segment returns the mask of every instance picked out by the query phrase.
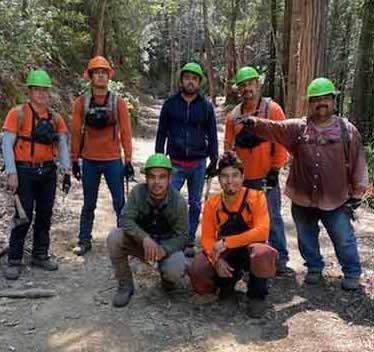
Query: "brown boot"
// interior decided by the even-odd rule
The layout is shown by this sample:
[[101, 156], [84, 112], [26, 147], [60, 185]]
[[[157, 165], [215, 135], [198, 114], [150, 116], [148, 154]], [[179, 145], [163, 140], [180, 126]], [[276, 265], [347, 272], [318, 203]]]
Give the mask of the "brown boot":
[[116, 307], [123, 307], [127, 305], [129, 303], [134, 292], [134, 287], [132, 282], [126, 281], [119, 281], [118, 289], [116, 294], [113, 299], [113, 306]]

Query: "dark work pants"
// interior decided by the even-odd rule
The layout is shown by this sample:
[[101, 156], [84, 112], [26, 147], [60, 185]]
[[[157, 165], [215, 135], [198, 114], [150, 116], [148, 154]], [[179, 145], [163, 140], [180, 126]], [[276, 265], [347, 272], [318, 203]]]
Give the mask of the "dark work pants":
[[39, 168], [24, 166], [17, 166], [17, 171], [19, 184], [18, 191], [19, 198], [28, 218], [29, 222], [22, 224], [19, 223], [19, 214], [16, 212], [14, 219], [14, 225], [10, 235], [8, 261], [21, 260], [23, 255], [23, 247], [28, 230], [32, 221], [34, 211], [35, 209], [35, 218], [33, 230], [33, 248], [32, 255], [35, 257], [47, 257], [50, 242], [49, 235], [52, 214], [55, 197], [57, 175], [56, 174], [56, 166], [50, 166]]

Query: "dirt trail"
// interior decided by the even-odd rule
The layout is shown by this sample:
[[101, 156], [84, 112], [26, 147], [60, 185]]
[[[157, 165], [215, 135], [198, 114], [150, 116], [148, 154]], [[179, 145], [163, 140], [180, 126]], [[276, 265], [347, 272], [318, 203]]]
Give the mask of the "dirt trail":
[[[75, 257], [71, 251], [76, 242], [82, 198], [81, 186], [75, 182], [68, 198], [64, 202], [59, 192], [56, 205], [52, 233], [52, 250], [61, 267], [57, 273], [45, 273], [25, 266], [22, 278], [16, 282], [8, 282], [0, 274], [0, 289], [37, 287], [54, 289], [58, 295], [50, 299], [30, 300], [20, 300], [0, 298], [0, 351], [122, 351], [224, 351], [260, 351], [367, 352], [374, 351], [374, 299], [373, 274], [374, 262], [373, 213], [365, 213], [356, 225], [362, 259], [364, 266], [363, 291], [355, 293], [344, 293], [339, 286], [340, 273], [331, 244], [325, 232], [321, 234], [322, 250], [326, 259], [326, 273], [328, 277], [321, 287], [311, 288], [301, 285], [304, 269], [297, 248], [294, 226], [289, 214], [289, 203], [285, 198], [283, 211], [289, 244], [292, 270], [285, 276], [272, 280], [269, 300], [272, 306], [264, 319], [256, 320], [248, 319], [244, 297], [239, 297], [236, 301], [224, 303], [217, 302], [214, 297], [197, 297], [189, 290], [171, 297], [161, 292], [157, 273], [137, 260], [133, 261], [136, 283], [136, 292], [129, 306], [123, 309], [112, 309], [111, 299], [116, 287], [106, 249], [105, 238], [115, 222], [108, 190], [104, 184], [100, 191], [94, 230], [94, 248], [92, 253], [83, 258]], [[155, 117], [161, 105], [156, 105], [144, 111], [143, 117], [137, 129], [139, 137], [134, 140], [134, 157], [138, 179], [142, 178], [138, 168], [153, 151], [155, 126], [157, 122]], [[4, 207], [7, 201], [3, 188], [0, 194], [0, 247], [7, 236], [10, 212]], [[222, 116], [219, 130], [222, 143]], [[219, 188], [215, 182], [213, 191]], [[1, 268], [5, 265], [3, 257]]]

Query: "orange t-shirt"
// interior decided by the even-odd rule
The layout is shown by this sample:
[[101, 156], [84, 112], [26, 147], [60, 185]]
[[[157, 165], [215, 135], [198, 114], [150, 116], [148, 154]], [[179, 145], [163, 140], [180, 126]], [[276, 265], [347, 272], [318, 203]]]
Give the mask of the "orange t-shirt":
[[[274, 152], [272, 156], [272, 142], [264, 142], [253, 149], [237, 147], [235, 145], [235, 137], [241, 130], [244, 127], [243, 124], [234, 124], [232, 112], [230, 112], [226, 118], [225, 126], [224, 151], [234, 150], [243, 162], [244, 166], [244, 178], [247, 180], [253, 180], [266, 177], [270, 170], [274, 168], [279, 170], [286, 163], [288, 156], [287, 150], [281, 145], [277, 143], [274, 143]], [[268, 118], [272, 120], [284, 120], [285, 116], [280, 106], [275, 102], [271, 100], [268, 113]], [[244, 108], [244, 113], [254, 113], [254, 111]], [[259, 113], [259, 117], [265, 117], [263, 113]], [[264, 111], [263, 107], [261, 107], [260, 111]], [[265, 103], [262, 101], [261, 105]]]
[[[270, 223], [266, 199], [264, 193], [260, 191], [248, 189], [247, 201], [250, 211], [244, 209], [241, 216], [248, 225], [250, 229], [240, 234], [225, 237], [226, 244], [229, 249], [247, 246], [253, 243], [264, 242], [268, 240], [270, 228]], [[203, 211], [202, 226], [201, 243], [205, 253], [210, 257], [213, 249], [214, 244], [218, 241], [218, 233], [220, 228], [228, 219], [228, 215], [222, 210], [222, 204], [223, 194], [218, 194], [211, 197], [205, 202]], [[227, 210], [232, 212], [239, 211], [241, 205], [247, 188], [242, 188], [238, 194], [235, 200], [230, 206], [225, 203]], [[218, 216], [220, 223], [218, 223], [217, 212]]]
[[[85, 126], [83, 148], [81, 151], [81, 128], [85, 118], [84, 113], [84, 96], [80, 96], [74, 101], [72, 114], [71, 143], [71, 157], [73, 161], [77, 161], [80, 157], [91, 160], [107, 161], [114, 160], [121, 158], [121, 142], [125, 155], [126, 161], [131, 161], [132, 151], [132, 138], [131, 123], [125, 101], [119, 97], [117, 101], [118, 117], [117, 126], [108, 126], [101, 129], [96, 129], [89, 126]], [[103, 104], [105, 100], [106, 96], [94, 96], [95, 101], [99, 104]]]
[[[34, 153], [32, 157], [31, 152], [31, 141], [22, 139], [17, 139], [14, 148], [15, 161], [21, 161], [39, 163], [49, 161], [53, 161], [57, 155], [57, 150], [58, 146], [55, 142], [52, 146], [34, 143]], [[32, 129], [32, 111], [29, 104], [23, 104], [24, 118], [21, 130], [19, 132], [19, 136], [30, 137]], [[12, 108], [7, 115], [3, 126], [3, 130], [13, 133], [18, 134], [18, 113], [16, 108]], [[55, 127], [55, 131], [60, 134], [67, 133], [67, 128], [64, 120], [58, 113], [55, 118], [51, 120]], [[41, 119], [48, 119], [48, 114], [47, 110], [41, 113], [38, 113]]]

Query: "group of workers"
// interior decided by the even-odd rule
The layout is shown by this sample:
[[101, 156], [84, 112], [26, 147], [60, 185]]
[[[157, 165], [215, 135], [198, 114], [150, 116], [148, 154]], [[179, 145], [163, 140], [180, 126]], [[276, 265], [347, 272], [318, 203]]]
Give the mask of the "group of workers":
[[[324, 265], [319, 246], [319, 220], [324, 225], [331, 239], [344, 275], [342, 289], [353, 290], [359, 288], [361, 269], [356, 239], [351, 222], [352, 209], [357, 208], [368, 185], [368, 174], [359, 132], [349, 121], [335, 115], [335, 98], [338, 93], [330, 80], [323, 78], [314, 79], [307, 88], [308, 114], [307, 118], [287, 119], [277, 103], [261, 94], [260, 76], [254, 67], [243, 67], [235, 74], [235, 82], [242, 101], [227, 115], [225, 125], [224, 153], [219, 159], [215, 108], [199, 91], [205, 74], [198, 63], [188, 63], [180, 70], [179, 91], [164, 102], [160, 115], [154, 153], [145, 162], [145, 182], [134, 187], [125, 201], [124, 180], [133, 178], [131, 122], [125, 101], [107, 87], [115, 72], [103, 56], [95, 56], [89, 62], [83, 78], [90, 80], [90, 90], [73, 101], [70, 146], [67, 126], [62, 116], [51, 109], [49, 95], [52, 82], [47, 72], [41, 69], [32, 70], [27, 77], [28, 101], [11, 109], [5, 119], [2, 145], [8, 189], [18, 196], [28, 221], [20, 221], [19, 209], [15, 211], [9, 243], [8, 264], [5, 270], [5, 278], [13, 280], [18, 279], [21, 273], [24, 242], [34, 215], [32, 265], [48, 271], [58, 270], [58, 265], [49, 255], [51, 219], [57, 184], [57, 157], [62, 171], [62, 190], [67, 193], [71, 186], [71, 173], [82, 185], [84, 197], [77, 244], [72, 252], [81, 256], [92, 250], [92, 229], [100, 182], [103, 174], [110, 191], [118, 224], [106, 239], [119, 288], [112, 301], [115, 307], [127, 306], [134, 292], [134, 284], [128, 256], [137, 256], [159, 270], [163, 289], [172, 292], [187, 275], [195, 291], [200, 294], [218, 292], [221, 298], [232, 296], [238, 281], [247, 272], [247, 294], [253, 316], [262, 315], [266, 306], [267, 279], [287, 271], [288, 254], [284, 225], [281, 214], [281, 192], [279, 184], [279, 172], [290, 156], [290, 167], [285, 193], [291, 200], [300, 253], [307, 267], [306, 284], [319, 284]], [[222, 190], [205, 201], [202, 215], [200, 241], [202, 250], [196, 253], [196, 232], [199, 224], [204, 180], [217, 176]], [[186, 181], [188, 192], [188, 203], [179, 192]], [[188, 265], [187, 257], [193, 258]]]

